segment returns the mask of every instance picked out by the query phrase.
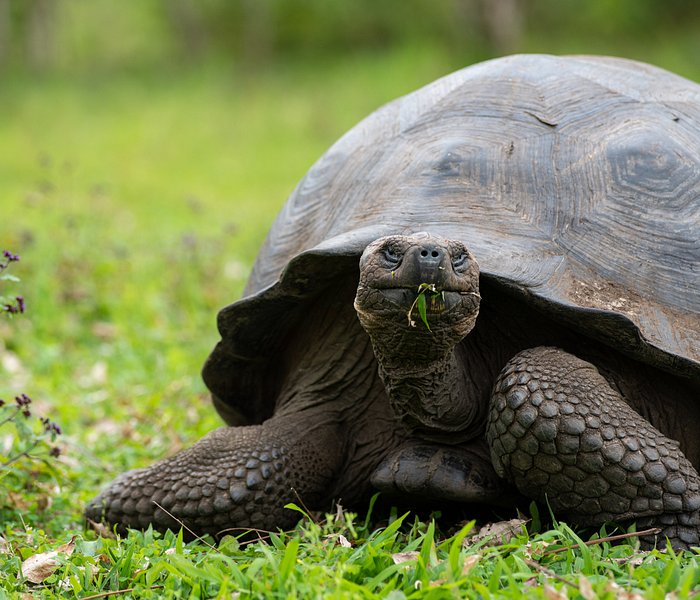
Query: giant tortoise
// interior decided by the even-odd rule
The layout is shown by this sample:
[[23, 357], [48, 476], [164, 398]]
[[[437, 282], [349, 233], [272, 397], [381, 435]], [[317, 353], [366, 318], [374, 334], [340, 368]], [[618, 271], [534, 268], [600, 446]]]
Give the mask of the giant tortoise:
[[218, 533], [229, 528], [283, 528], [296, 520], [284, 504], [301, 501], [312, 510], [327, 507], [335, 498], [354, 505], [376, 490], [440, 507], [444, 503], [512, 503], [518, 496], [546, 502], [556, 515], [584, 527], [611, 521], [658, 527], [676, 548], [700, 544], [700, 125], [700, 85], [646, 64], [614, 58], [525, 55], [492, 60], [458, 71], [381, 108], [344, 135], [306, 174], [276, 219], [256, 261], [243, 298], [222, 310], [217, 318], [221, 339], [204, 366], [203, 377], [226, 424], [184, 451], [151, 467], [122, 474], [86, 508], [88, 517], [122, 527], [188, 528], [195, 533]]

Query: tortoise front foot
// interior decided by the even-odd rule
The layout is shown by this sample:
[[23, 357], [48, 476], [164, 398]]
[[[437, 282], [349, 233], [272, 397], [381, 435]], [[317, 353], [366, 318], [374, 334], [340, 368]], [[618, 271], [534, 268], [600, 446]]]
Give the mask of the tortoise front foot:
[[611, 388], [594, 366], [558, 349], [541, 347], [523, 351], [507, 364], [495, 386], [487, 429], [487, 438], [496, 472], [514, 483], [523, 494], [540, 501], [546, 501], [555, 513], [583, 526], [598, 526], [606, 522], [636, 520], [638, 528], [659, 527], [661, 534], [641, 539], [647, 547], [668, 538], [674, 548], [683, 549], [700, 544], [700, 477], [674, 441], [666, 437], [626, 404], [618, 392]]
[[487, 447], [483, 439], [469, 444], [451, 446], [413, 440], [393, 451], [383, 460], [372, 475], [371, 481], [373, 486], [383, 492], [393, 496], [409, 496], [417, 499], [430, 500], [438, 499], [457, 502], [513, 505], [512, 488], [495, 473], [489, 457]]
[[211, 432], [190, 448], [147, 468], [130, 471], [119, 476], [97, 497], [88, 504], [85, 513], [89, 519], [114, 525], [122, 532], [128, 528], [142, 529], [151, 525], [158, 530], [185, 528], [198, 535], [207, 534], [218, 535], [226, 530], [255, 528], [269, 530], [291, 527], [298, 519], [298, 514], [283, 507], [286, 503], [302, 501], [311, 507], [318, 501], [333, 472], [332, 451], [314, 460], [314, 449], [301, 442], [282, 438], [271, 433], [271, 428], [263, 426], [225, 427]]

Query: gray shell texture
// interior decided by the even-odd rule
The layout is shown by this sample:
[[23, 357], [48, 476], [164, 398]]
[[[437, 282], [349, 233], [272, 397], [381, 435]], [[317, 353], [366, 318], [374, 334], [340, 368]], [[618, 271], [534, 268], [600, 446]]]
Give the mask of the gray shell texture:
[[243, 299], [219, 312], [221, 339], [202, 372], [218, 406], [230, 406], [235, 416], [223, 415], [232, 424], [261, 422], [274, 410], [275, 365], [284, 349], [284, 336], [302, 319], [304, 306], [339, 277], [356, 276], [358, 258], [366, 245], [380, 236], [425, 231], [464, 242], [477, 258], [483, 275], [581, 331], [639, 359], [700, 383], [700, 85], [661, 69], [630, 60], [583, 56], [516, 55], [476, 64], [442, 78], [375, 111], [336, 142], [305, 175], [277, 217], [258, 256]]

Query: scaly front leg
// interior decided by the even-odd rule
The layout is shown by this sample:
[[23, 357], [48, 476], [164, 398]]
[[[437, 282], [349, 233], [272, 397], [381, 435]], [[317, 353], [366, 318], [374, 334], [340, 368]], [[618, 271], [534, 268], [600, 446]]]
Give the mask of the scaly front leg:
[[[494, 388], [487, 431], [493, 463], [498, 473], [514, 483], [523, 494], [537, 500], [548, 502], [553, 511], [580, 525], [597, 526], [609, 521], [637, 520], [638, 527], [652, 526], [661, 528], [660, 541], [667, 537], [675, 548], [683, 549], [700, 544], [700, 478], [696, 470], [684, 455], [676, 442], [666, 437], [629, 406], [591, 364], [556, 348], [538, 347], [518, 353], [504, 369]], [[659, 540], [652, 536], [643, 539], [646, 545], [652, 545]]]
[[309, 507], [316, 507], [325, 497], [332, 485], [342, 460], [343, 447], [333, 428], [324, 423], [314, 428], [309, 421], [277, 423], [274, 418], [261, 425], [242, 427], [226, 427], [213, 431], [190, 448], [147, 468], [127, 472], [116, 479], [86, 507], [86, 516], [91, 519], [118, 525], [118, 529], [153, 527], [160, 530], [181, 528], [176, 518], [196, 534], [216, 534], [228, 528], [259, 528], [269, 530], [290, 527], [299, 517], [283, 506], [288, 503], [301, 501]]

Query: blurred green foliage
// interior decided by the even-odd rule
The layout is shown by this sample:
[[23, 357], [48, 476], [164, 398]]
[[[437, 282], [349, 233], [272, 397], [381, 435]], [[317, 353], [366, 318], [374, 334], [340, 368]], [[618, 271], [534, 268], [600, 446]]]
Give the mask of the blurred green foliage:
[[58, 72], [111, 72], [115, 70], [178, 69], [187, 64], [198, 65], [217, 59], [241, 69], [258, 69], [272, 63], [294, 59], [321, 60], [363, 52], [377, 52], [403, 45], [438, 46], [457, 64], [463, 65], [496, 55], [514, 52], [589, 52], [615, 54], [657, 62], [688, 75], [697, 74], [700, 51], [700, 3], [690, 0], [529, 0], [145, 0], [118, 2], [109, 0], [0, 0], [0, 64], [11, 70], [31, 69]]

